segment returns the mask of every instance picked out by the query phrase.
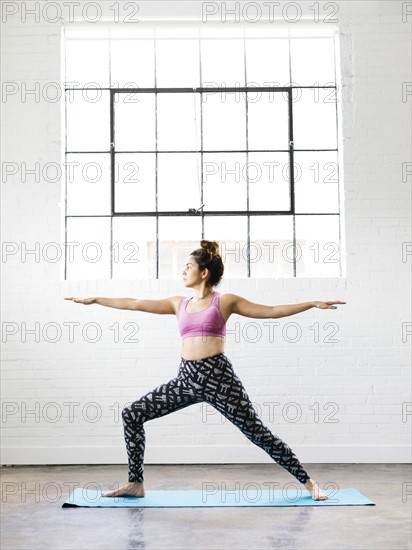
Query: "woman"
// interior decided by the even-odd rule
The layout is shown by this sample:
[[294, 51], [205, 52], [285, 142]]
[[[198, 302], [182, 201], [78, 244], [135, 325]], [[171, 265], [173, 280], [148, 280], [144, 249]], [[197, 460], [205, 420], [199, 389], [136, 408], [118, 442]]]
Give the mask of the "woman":
[[254, 303], [234, 294], [221, 294], [213, 289], [223, 277], [224, 268], [217, 241], [202, 240], [199, 248], [194, 250], [187, 259], [183, 272], [183, 280], [186, 288], [193, 288], [194, 296], [189, 299], [182, 296], [174, 296], [160, 300], [146, 300], [127, 298], [64, 298], [84, 305], [95, 304], [122, 309], [161, 314], [173, 314], [177, 316], [179, 328], [182, 337], [181, 360], [176, 377], [152, 390], [121, 411], [128, 458], [128, 482], [123, 487], [102, 496], [132, 496], [141, 497], [145, 495], [143, 481], [145, 438], [144, 423], [171, 413], [195, 403], [208, 402], [233, 423], [252, 442], [263, 449], [279, 464], [293, 475], [310, 493], [313, 500], [324, 500], [328, 498], [311, 478], [289, 446], [263, 424], [257, 414], [241, 381], [235, 373], [231, 362], [224, 352], [224, 339], [226, 332], [226, 324], [231, 314], [260, 319], [285, 317], [302, 312], [314, 307], [325, 309], [337, 309], [333, 304], [345, 304], [341, 301], [311, 302], [290, 305], [268, 306]]

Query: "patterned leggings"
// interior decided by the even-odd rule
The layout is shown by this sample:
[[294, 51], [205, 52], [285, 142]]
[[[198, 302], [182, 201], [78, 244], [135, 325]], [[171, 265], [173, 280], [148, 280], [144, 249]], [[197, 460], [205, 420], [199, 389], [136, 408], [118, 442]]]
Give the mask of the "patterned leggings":
[[128, 458], [129, 482], [143, 482], [145, 439], [144, 423], [179, 410], [196, 403], [205, 402], [209, 403], [228, 419], [252, 442], [267, 452], [271, 458], [293, 475], [299, 482], [304, 483], [311, 478], [289, 446], [265, 426], [258, 416], [241, 381], [235, 373], [231, 362], [223, 352], [200, 360], [187, 360], [182, 357], [177, 376], [166, 383], [160, 385], [122, 410], [122, 417]]

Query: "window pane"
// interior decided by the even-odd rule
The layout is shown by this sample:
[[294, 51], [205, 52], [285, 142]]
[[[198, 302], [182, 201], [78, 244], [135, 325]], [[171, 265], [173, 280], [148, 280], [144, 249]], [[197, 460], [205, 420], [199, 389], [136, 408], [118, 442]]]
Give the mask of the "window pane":
[[155, 95], [144, 93], [120, 93], [115, 95], [114, 114], [115, 112], [115, 147], [117, 151], [155, 151]]
[[336, 111], [335, 90], [327, 89], [295, 89], [293, 92], [294, 105], [293, 105], [294, 147], [297, 149], [337, 149]]
[[335, 67], [334, 38], [291, 38], [291, 55], [292, 81], [294, 85], [305, 86], [319, 85], [322, 86], [335, 83]]
[[117, 217], [113, 219], [113, 279], [152, 279], [156, 277], [156, 222], [155, 218], [142, 217]]
[[155, 197], [155, 153], [137, 154], [115, 153], [115, 212], [153, 212], [156, 210]]
[[298, 213], [339, 213], [339, 205], [338, 160], [336, 152], [296, 152], [294, 157], [295, 165], [294, 169], [295, 181], [295, 211]]
[[287, 211], [291, 209], [290, 192], [290, 181], [289, 158], [288, 153], [249, 153], [248, 169], [249, 179], [249, 210], [260, 210]]
[[200, 101], [199, 94], [193, 93], [161, 93], [157, 95], [158, 137], [158, 150], [200, 150], [200, 128], [201, 124], [200, 117]]
[[200, 82], [199, 44], [198, 40], [159, 40], [156, 44], [156, 71], [157, 87], [198, 87]]
[[158, 153], [158, 211], [187, 211], [191, 208], [198, 209], [201, 205], [201, 177], [200, 154], [192, 153]]
[[182, 270], [183, 271], [186, 259], [194, 249], [200, 248], [201, 232], [201, 216], [190, 216], [184, 217], [175, 216], [171, 217], [159, 217], [159, 279], [177, 279], [181, 281], [183, 290]]
[[67, 244], [67, 248], [68, 252], [66, 260], [67, 276], [67, 280], [71, 280], [82, 279], [86, 280], [105, 279], [110, 279], [110, 217], [100, 218], [85, 217], [83, 218], [67, 218]]
[[202, 86], [211, 85], [218, 87], [224, 87], [245, 86], [244, 48], [242, 39], [228, 39], [224, 40], [212, 39], [206, 39], [201, 41], [202, 71]]
[[247, 39], [246, 45], [247, 81], [249, 86], [284, 86], [290, 82], [289, 63], [289, 47], [287, 39]]
[[254, 150], [289, 149], [288, 108], [288, 103], [287, 94], [283, 94], [278, 92], [255, 92], [253, 93], [247, 93], [248, 105], [248, 148]]
[[293, 277], [293, 216], [250, 216], [250, 245], [251, 277], [269, 278], [278, 277]]
[[110, 151], [110, 104], [109, 91], [93, 90], [84, 91], [76, 90], [66, 91], [66, 99], [67, 121], [66, 129], [67, 135], [67, 151]]
[[154, 59], [154, 40], [111, 40], [111, 87], [126, 87], [126, 83], [135, 83], [137, 87], [148, 88], [154, 87], [155, 80]]
[[204, 233], [207, 240], [215, 240], [219, 242], [220, 252], [224, 265], [224, 273], [223, 278], [247, 278], [247, 220], [246, 216], [206, 216], [204, 220]]
[[91, 83], [95, 83], [94, 87], [101, 88], [109, 86], [109, 40], [95, 40], [66, 40], [65, 44], [66, 68], [66, 76], [65, 78], [66, 86], [72, 88], [81, 88], [86, 87]]
[[227, 210], [232, 211], [241, 210], [243, 211], [247, 209], [246, 174], [247, 174], [246, 157], [246, 153], [219, 153], [211, 154], [205, 153], [203, 156], [204, 160], [203, 169], [203, 201], [205, 205], [204, 209], [218, 211]]
[[224, 93], [208, 92], [202, 94], [203, 98], [202, 111], [203, 109], [203, 146], [204, 150], [246, 150], [246, 117], [245, 96], [239, 92], [233, 93]]
[[318, 216], [312, 215], [302, 216], [296, 215], [296, 232], [297, 252], [296, 273], [297, 277], [340, 277], [340, 261], [339, 216], [330, 215]]
[[66, 159], [67, 211], [67, 215], [107, 215], [111, 213], [110, 194], [110, 154], [67, 154]]

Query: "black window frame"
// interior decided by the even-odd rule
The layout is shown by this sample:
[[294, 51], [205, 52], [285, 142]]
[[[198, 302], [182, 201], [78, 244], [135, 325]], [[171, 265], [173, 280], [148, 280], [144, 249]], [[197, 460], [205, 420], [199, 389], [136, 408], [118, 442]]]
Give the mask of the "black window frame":
[[[335, 90], [335, 105], [336, 123], [338, 122], [337, 103], [337, 95], [338, 87], [335, 78], [335, 84], [319, 86], [287, 86], [279, 87], [275, 86], [213, 87], [213, 92], [232, 93], [244, 93], [246, 109], [246, 150], [203, 150], [202, 109], [202, 94], [211, 91], [210, 87], [181, 88], [128, 88], [113, 87], [96, 89], [101, 91], [108, 90], [110, 94], [110, 151], [94, 151], [93, 154], [101, 153], [105, 154], [110, 153], [110, 191], [111, 195], [110, 200], [111, 210], [110, 214], [89, 216], [85, 215], [65, 215], [65, 230], [67, 242], [67, 219], [79, 217], [110, 217], [110, 251], [113, 246], [113, 218], [138, 216], [156, 218], [156, 273], [155, 278], [159, 280], [159, 218], [167, 216], [181, 217], [186, 216], [201, 216], [201, 239], [205, 238], [204, 231], [204, 219], [208, 216], [241, 216], [247, 218], [247, 278], [251, 278], [250, 245], [250, 216], [292, 216], [293, 238], [293, 277], [296, 278], [296, 216], [339, 216], [339, 277], [342, 277], [340, 201], [337, 213], [324, 212], [296, 213], [295, 208], [295, 187], [294, 158], [295, 152], [334, 152], [339, 153], [338, 144], [338, 124], [336, 124], [337, 147], [333, 149], [295, 149], [293, 131], [293, 94], [295, 89], [330, 89]], [[198, 150], [158, 151], [156, 134], [156, 151], [127, 151], [127, 153], [154, 153], [156, 160], [155, 191], [156, 195], [156, 210], [151, 212], [115, 212], [115, 155], [121, 151], [115, 151], [115, 110], [116, 94], [131, 94], [149, 93], [155, 95], [155, 123], [157, 128], [157, 94], [166, 93], [183, 93], [200, 94], [201, 136], [201, 145]], [[278, 153], [288, 153], [289, 173], [290, 209], [281, 211], [267, 210], [249, 211], [249, 187], [248, 170], [246, 174], [247, 209], [232, 211], [209, 211], [203, 209], [203, 154], [212, 152], [226, 153], [245, 153], [247, 165], [249, 153], [259, 152]], [[192, 208], [187, 211], [157, 211], [157, 183], [157, 165], [159, 152], [194, 153], [199, 153], [201, 158], [201, 176], [200, 180], [201, 190], [201, 199], [200, 208]], [[253, 93], [259, 92], [266, 93], [286, 93], [288, 100], [288, 149], [258, 150], [248, 148], [248, 92]], [[113, 280], [113, 255], [110, 254], [110, 279]], [[67, 151], [67, 146], [65, 154], [83, 153], [87, 155], [88, 151]], [[81, 91], [87, 88], [65, 88], [72, 92]], [[339, 167], [339, 161], [337, 166], [338, 180], [338, 193], [340, 188]], [[67, 277], [67, 254], [65, 260], [64, 276]], [[67, 203], [67, 181], [66, 183], [66, 205]]]

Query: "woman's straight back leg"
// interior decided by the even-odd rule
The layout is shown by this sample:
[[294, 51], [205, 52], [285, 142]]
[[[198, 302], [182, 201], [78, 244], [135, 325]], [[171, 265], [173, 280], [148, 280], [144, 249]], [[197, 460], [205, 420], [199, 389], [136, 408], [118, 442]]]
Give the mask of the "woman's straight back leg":
[[305, 483], [311, 478], [292, 450], [280, 437], [273, 433], [269, 429], [260, 419], [241, 381], [233, 369], [231, 362], [225, 356], [225, 361], [220, 364], [222, 373], [209, 378], [204, 391], [204, 400], [213, 406], [230, 421], [252, 442], [267, 452], [275, 462], [284, 468], [300, 482]]

